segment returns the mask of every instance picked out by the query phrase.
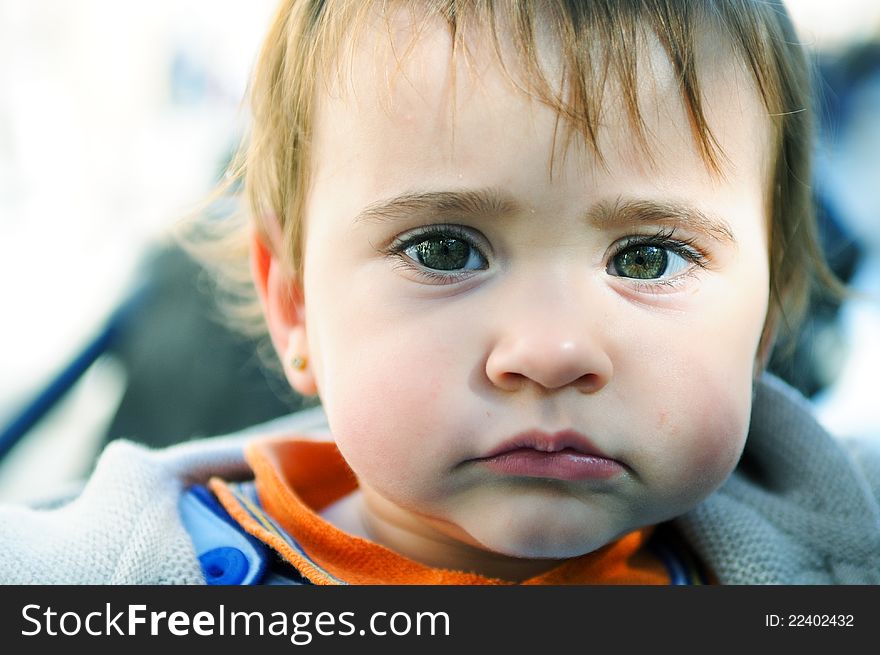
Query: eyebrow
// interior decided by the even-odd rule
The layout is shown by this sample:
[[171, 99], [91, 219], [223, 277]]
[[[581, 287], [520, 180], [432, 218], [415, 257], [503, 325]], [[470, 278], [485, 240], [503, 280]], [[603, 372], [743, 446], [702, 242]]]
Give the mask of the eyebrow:
[[[382, 223], [404, 220], [420, 215], [458, 217], [501, 217], [523, 211], [522, 207], [516, 200], [493, 188], [480, 189], [409, 192], [368, 205], [355, 218], [356, 223]], [[586, 221], [600, 228], [607, 228], [617, 224], [665, 224], [701, 233], [719, 242], [735, 244], [736, 240], [728, 223], [720, 217], [703, 211], [690, 203], [674, 200], [632, 199], [628, 200], [619, 198], [613, 201], [601, 201], [589, 209], [585, 215]]]
[[381, 223], [409, 218], [418, 214], [457, 216], [499, 216], [520, 212], [520, 206], [516, 201], [494, 189], [485, 189], [415, 192], [407, 193], [385, 200], [370, 204], [359, 213], [354, 222]]
[[602, 228], [613, 224], [638, 224], [643, 223], [666, 224], [695, 232], [699, 232], [720, 243], [736, 244], [736, 240], [729, 224], [719, 216], [705, 212], [690, 203], [673, 200], [625, 200], [619, 199], [613, 202], [600, 202], [588, 212], [589, 221]]

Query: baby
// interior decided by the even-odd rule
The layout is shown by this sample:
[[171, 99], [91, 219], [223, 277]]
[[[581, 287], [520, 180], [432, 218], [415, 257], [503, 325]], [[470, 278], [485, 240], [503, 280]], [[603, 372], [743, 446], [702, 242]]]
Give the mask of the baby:
[[[10, 508], [0, 519], [14, 525], [0, 574], [21, 581], [255, 582], [366, 583], [880, 583], [880, 520], [877, 453], [847, 450], [821, 430], [796, 392], [761, 372], [780, 329], [796, 325], [812, 282], [825, 276], [810, 211], [810, 100], [806, 66], [782, 5], [764, 0], [513, 2], [287, 0], [281, 5], [259, 60], [252, 91], [253, 125], [239, 169], [250, 205], [250, 264], [269, 334], [293, 389], [319, 397], [333, 442], [302, 439], [315, 415], [288, 420], [284, 436], [215, 439], [152, 454], [125, 442], [109, 448], [82, 497], [52, 512]], [[149, 506], [164, 537], [136, 574], [121, 564], [132, 546], [109, 541], [108, 565], [40, 571], [36, 558], [76, 557], [62, 525], [111, 502], [140, 517]], [[234, 545], [242, 566], [218, 566], [217, 552]], [[110, 501], [106, 489], [126, 489]]]

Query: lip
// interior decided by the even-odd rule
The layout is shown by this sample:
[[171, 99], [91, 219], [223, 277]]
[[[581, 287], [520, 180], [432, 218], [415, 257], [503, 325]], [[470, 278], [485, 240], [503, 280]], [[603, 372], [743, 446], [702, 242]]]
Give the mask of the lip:
[[604, 480], [612, 478], [624, 472], [625, 466], [604, 453], [584, 435], [572, 430], [564, 430], [552, 434], [532, 429], [506, 440], [483, 456], [475, 459], [475, 462], [496, 473], [512, 476], [546, 478], [571, 481], [588, 480]]
[[554, 453], [569, 449], [584, 455], [589, 455], [609, 459], [611, 459], [596, 446], [585, 435], [573, 430], [564, 430], [553, 433], [548, 433], [538, 430], [530, 430], [518, 434], [506, 440], [486, 454], [481, 459], [491, 458], [509, 452], [525, 448], [547, 453]]

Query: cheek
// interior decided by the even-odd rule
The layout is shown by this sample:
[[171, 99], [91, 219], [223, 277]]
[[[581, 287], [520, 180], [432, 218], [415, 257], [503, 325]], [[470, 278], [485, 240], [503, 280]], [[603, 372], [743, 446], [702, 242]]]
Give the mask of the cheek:
[[724, 483], [735, 468], [741, 454], [748, 428], [749, 415], [748, 406], [749, 390], [742, 394], [735, 394], [727, 387], [711, 387], [712, 380], [706, 381], [688, 397], [670, 397], [660, 411], [668, 414], [663, 428], [646, 434], [643, 443], [644, 448], [632, 462], [639, 483], [643, 521], [653, 523], [660, 522], [689, 511], [703, 501]]
[[739, 349], [739, 357], [729, 349], [717, 348], [704, 342], [698, 347], [694, 346], [680, 353], [679, 365], [664, 392], [655, 391], [648, 412], [649, 421], [654, 421], [646, 430], [645, 449], [643, 463], [647, 483], [663, 497], [670, 508], [684, 510], [699, 502], [724, 482], [735, 467], [743, 448], [749, 425], [752, 391], [751, 348]]
[[694, 488], [708, 487], [715, 488], [723, 482], [734, 468], [742, 451], [749, 425], [751, 392], [750, 376], [747, 371], [738, 384], [731, 380], [703, 377], [697, 390], [696, 386], [685, 407], [680, 408], [680, 415], [687, 417], [687, 423], [680, 428], [681, 439], [687, 446], [686, 452], [682, 457], [683, 480], [689, 481]]
[[685, 511], [703, 499], [723, 483], [736, 466], [744, 445], [750, 419], [754, 359], [763, 324], [766, 300], [759, 292], [750, 298], [726, 294], [717, 304], [704, 307], [705, 311], [657, 331], [663, 338], [644, 339], [637, 359], [628, 359], [629, 366], [620, 372], [627, 377], [627, 397], [639, 399], [644, 412], [639, 423], [642, 433], [635, 441], [643, 450], [636, 455], [645, 483], [663, 499], [667, 511]]
[[[455, 435], [455, 392], [466, 386], [461, 357], [444, 343], [444, 335], [431, 335], [432, 327], [426, 322], [407, 323], [393, 320], [382, 311], [363, 307], [355, 321], [352, 316], [332, 318], [323, 326], [321, 341], [317, 348], [321, 361], [320, 395], [329, 419], [330, 429], [343, 455], [359, 478], [387, 497], [402, 503], [427, 502], [439, 494], [437, 468], [447, 461], [455, 444], [438, 439], [436, 435]], [[358, 326], [357, 339], [352, 339], [349, 330], [340, 330], [340, 326]]]

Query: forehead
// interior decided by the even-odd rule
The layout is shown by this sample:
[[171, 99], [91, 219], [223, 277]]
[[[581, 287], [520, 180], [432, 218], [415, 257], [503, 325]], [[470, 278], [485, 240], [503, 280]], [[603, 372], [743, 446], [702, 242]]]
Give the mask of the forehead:
[[[481, 159], [473, 141], [515, 140], [523, 129], [552, 134], [546, 154], [547, 171], [572, 148], [592, 164], [603, 165], [608, 160], [618, 160], [648, 173], [671, 163], [681, 165], [682, 149], [705, 173], [711, 167], [699, 147], [691, 110], [684, 101], [681, 82], [657, 36], [643, 29], [633, 61], [636, 72], [630, 80], [608, 73], [607, 60], [616, 56], [600, 38], [589, 42], [592, 75], [579, 87], [568, 75], [572, 65], [559, 39], [541, 24], [535, 25], [532, 58], [526, 57], [519, 35], [500, 21], [494, 28], [481, 24], [460, 24], [454, 37], [446, 20], [406, 8], [383, 11], [373, 8], [339, 53], [334, 74], [328, 75], [317, 92], [314, 137], [316, 165], [320, 169], [322, 157], [336, 159], [357, 155], [359, 143], [367, 138], [377, 164], [405, 159], [415, 141], [431, 145], [430, 151], [422, 152], [418, 163], [426, 170], [459, 159]], [[722, 176], [757, 175], [768, 188], [772, 158], [773, 127], [748, 70], [716, 30], [707, 28], [699, 37], [695, 62], [700, 84], [700, 100], [713, 141], [719, 145]], [[593, 110], [577, 105], [578, 94], [594, 99]], [[387, 165], [375, 170], [379, 177], [388, 175]], [[489, 164], [494, 154], [485, 150], [481, 156]]]

